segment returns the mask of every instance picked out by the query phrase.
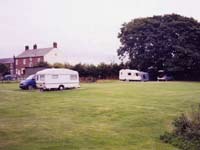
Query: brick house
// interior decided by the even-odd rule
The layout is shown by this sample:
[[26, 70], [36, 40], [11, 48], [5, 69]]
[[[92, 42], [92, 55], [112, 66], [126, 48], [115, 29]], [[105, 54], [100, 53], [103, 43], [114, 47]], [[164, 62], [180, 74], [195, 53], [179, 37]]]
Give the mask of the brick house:
[[14, 69], [15, 71], [14, 58], [3, 58], [1, 59], [0, 60], [0, 64], [4, 64], [5, 65], [9, 68], [9, 72], [11, 75], [15, 74]]
[[37, 44], [33, 45], [33, 49], [29, 49], [29, 46], [25, 46], [25, 50], [15, 58], [16, 75], [20, 76], [25, 75], [25, 68], [37, 66], [36, 65], [41, 62], [46, 62], [50, 64], [58, 63], [62, 63], [62, 64], [66, 63], [66, 58], [64, 54], [57, 48], [57, 43], [54, 42], [52, 47], [46, 48], [37, 48]]

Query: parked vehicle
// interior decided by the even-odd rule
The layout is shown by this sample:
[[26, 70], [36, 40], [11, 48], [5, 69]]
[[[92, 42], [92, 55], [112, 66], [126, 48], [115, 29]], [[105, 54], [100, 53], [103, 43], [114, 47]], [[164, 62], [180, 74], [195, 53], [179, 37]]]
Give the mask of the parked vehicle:
[[19, 87], [22, 89], [26, 89], [31, 90], [36, 88], [36, 86], [35, 75], [30, 75], [29, 77], [22, 81], [20, 83]]
[[56, 89], [63, 90], [67, 88], [78, 88], [80, 87], [79, 80], [79, 76], [78, 72], [73, 70], [67, 69], [58, 69], [52, 68], [54, 69], [45, 69], [36, 73], [36, 84], [39, 89], [46, 90]]
[[3, 76], [3, 80], [6, 81], [12, 81], [16, 80], [16, 76], [10, 74], [6, 74], [8, 75]]
[[169, 73], [163, 70], [159, 70], [158, 73], [157, 81], [169, 81], [173, 80], [173, 76]]
[[121, 71], [120, 69], [119, 76], [119, 80], [126, 81], [148, 81], [149, 79], [149, 74], [147, 72], [143, 72], [136, 70], [126, 69], [122, 69]]

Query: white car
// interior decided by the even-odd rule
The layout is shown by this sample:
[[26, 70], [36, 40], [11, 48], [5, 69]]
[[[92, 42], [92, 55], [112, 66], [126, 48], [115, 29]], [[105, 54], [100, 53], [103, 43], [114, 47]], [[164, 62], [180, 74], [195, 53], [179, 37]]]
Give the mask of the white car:
[[165, 75], [161, 77], [157, 77], [157, 80], [160, 81], [169, 81], [173, 80], [173, 77], [168, 75]]
[[169, 81], [173, 80], [173, 76], [168, 74], [163, 70], [159, 70], [158, 73], [157, 81]]

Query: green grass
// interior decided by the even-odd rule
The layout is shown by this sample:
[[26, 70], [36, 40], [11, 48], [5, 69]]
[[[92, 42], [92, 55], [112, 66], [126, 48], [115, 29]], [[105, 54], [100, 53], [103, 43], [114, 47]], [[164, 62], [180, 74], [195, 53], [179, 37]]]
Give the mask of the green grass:
[[0, 84], [0, 149], [3, 150], [178, 150], [170, 145], [162, 143], [158, 137], [165, 131], [170, 130], [171, 126], [170, 124], [174, 117], [178, 116], [182, 112], [188, 111], [191, 106], [200, 102], [200, 83], [190, 82], [169, 82], [161, 83], [153, 82], [131, 83], [115, 81], [109, 82], [86, 84], [81, 84], [81, 88], [76, 90], [54, 91], [50, 92], [28, 91], [19, 90], [17, 84]]

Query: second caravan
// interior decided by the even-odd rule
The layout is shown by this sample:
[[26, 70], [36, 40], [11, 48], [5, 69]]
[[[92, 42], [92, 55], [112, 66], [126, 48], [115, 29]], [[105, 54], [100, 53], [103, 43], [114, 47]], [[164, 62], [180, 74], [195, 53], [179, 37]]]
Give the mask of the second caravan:
[[149, 74], [146, 72], [142, 72], [137, 70], [125, 69], [121, 69], [119, 72], [119, 80], [126, 81], [148, 81], [149, 79]]
[[56, 89], [62, 90], [68, 88], [76, 88], [80, 87], [79, 79], [79, 75], [77, 71], [72, 70], [68, 69], [47, 69], [40, 71], [36, 73], [36, 82], [37, 88], [45, 90]]

